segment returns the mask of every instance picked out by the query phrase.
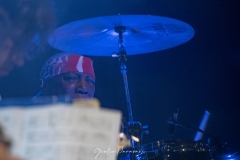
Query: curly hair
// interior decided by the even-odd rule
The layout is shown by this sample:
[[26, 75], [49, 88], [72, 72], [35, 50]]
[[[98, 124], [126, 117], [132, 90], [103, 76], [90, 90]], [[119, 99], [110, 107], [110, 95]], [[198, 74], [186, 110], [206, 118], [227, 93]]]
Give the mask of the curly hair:
[[8, 38], [12, 39], [14, 43], [13, 50], [14, 54], [18, 54], [20, 50], [25, 53], [26, 58], [29, 58], [36, 54], [41, 50], [42, 43], [45, 43], [48, 33], [54, 28], [56, 23], [52, 5], [49, 0], [0, 0], [0, 43]]

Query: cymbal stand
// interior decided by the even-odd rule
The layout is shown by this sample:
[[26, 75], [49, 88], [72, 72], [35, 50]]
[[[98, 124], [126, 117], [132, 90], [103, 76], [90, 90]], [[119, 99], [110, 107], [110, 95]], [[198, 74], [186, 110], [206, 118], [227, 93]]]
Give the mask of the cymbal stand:
[[129, 122], [133, 122], [132, 108], [131, 105], [129, 90], [128, 86], [127, 73], [126, 75], [127, 69], [126, 63], [127, 59], [127, 56], [126, 51], [124, 47], [123, 40], [123, 32], [127, 31], [125, 26], [118, 26], [116, 27], [115, 28], [115, 33], [116, 31], [119, 35], [119, 52], [117, 56], [118, 56], [120, 64], [120, 70], [123, 76], [125, 90], [126, 96], [127, 105], [129, 120]]
[[[142, 132], [142, 126], [140, 122], [134, 122], [133, 119], [131, 103], [130, 99], [130, 95], [128, 85], [127, 74], [127, 65], [126, 67], [127, 56], [126, 51], [124, 47], [123, 40], [123, 34], [126, 30], [126, 27], [124, 26], [116, 26], [115, 28], [115, 32], [119, 34], [119, 52], [117, 55], [113, 55], [113, 57], [118, 57], [119, 59], [120, 66], [120, 70], [123, 76], [125, 90], [126, 96], [127, 107], [128, 111], [129, 121], [127, 125], [128, 134], [130, 135], [129, 138], [131, 139], [131, 143], [132, 147], [133, 150], [139, 148], [141, 144]], [[135, 159], [135, 154], [131, 154], [131, 159]], [[135, 139], [132, 138], [137, 138], [137, 140]]]

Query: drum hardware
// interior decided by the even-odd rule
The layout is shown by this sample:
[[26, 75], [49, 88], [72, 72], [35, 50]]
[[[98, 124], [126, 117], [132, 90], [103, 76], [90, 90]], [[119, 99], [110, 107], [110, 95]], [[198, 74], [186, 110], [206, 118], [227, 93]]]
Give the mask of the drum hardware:
[[[124, 47], [123, 38], [123, 34], [126, 30], [126, 26], [115, 26], [115, 31], [118, 35], [119, 39], [119, 53], [116, 54], [112, 57], [118, 57], [119, 60], [120, 70], [122, 74], [123, 78], [125, 91], [126, 97], [127, 106], [128, 114], [129, 121], [127, 127], [128, 132], [128, 136], [131, 141], [132, 151], [136, 150], [141, 146], [142, 138], [141, 133], [142, 135], [142, 126], [140, 122], [133, 121], [132, 109], [131, 105], [130, 96], [128, 85], [127, 74], [127, 64], [126, 66], [127, 56], [126, 51]], [[136, 154], [133, 152], [131, 152], [130, 155], [130, 159], [134, 160]]]
[[119, 59], [120, 66], [120, 70], [122, 74], [124, 82], [124, 86], [125, 90], [126, 98], [128, 112], [129, 120], [130, 123], [133, 122], [132, 108], [131, 105], [129, 90], [128, 85], [127, 74], [127, 65], [126, 67], [127, 56], [126, 51], [124, 47], [123, 40], [123, 34], [126, 30], [126, 27], [124, 26], [116, 26], [115, 28], [115, 32], [118, 33], [119, 37], [119, 53], [113, 57], [117, 56]]
[[170, 120], [166, 121], [169, 123], [168, 131], [168, 135], [172, 136], [175, 132], [176, 125], [175, 124], [177, 121], [178, 123], [178, 116], [180, 109], [177, 109], [174, 113], [172, 117], [168, 119]]
[[[127, 133], [128, 138], [131, 139], [133, 144], [134, 144], [134, 149], [133, 147], [129, 149], [131, 154], [129, 155], [129, 159], [133, 160], [136, 159], [136, 155], [138, 154], [139, 150], [142, 145], [142, 141], [144, 134], [148, 134], [149, 133], [147, 125], [143, 125], [139, 122], [136, 121], [132, 122], [127, 122], [125, 118], [124, 119], [123, 117], [122, 122], [121, 132], [126, 133]], [[135, 151], [137, 151], [137, 153], [132, 153]]]
[[227, 153], [227, 149], [229, 149], [229, 148], [226, 142], [221, 142], [223, 141], [219, 138], [216, 137], [212, 138], [214, 137], [210, 137], [208, 140], [207, 146], [210, 148], [211, 152], [211, 156], [215, 158], [215, 159], [219, 159], [217, 158], [220, 157]]
[[[209, 134], [202, 130], [201, 129], [188, 126], [184, 125], [181, 123], [180, 123], [176, 121], [178, 120], [174, 119], [171, 118], [167, 120], [167, 123], [171, 125], [183, 127], [181, 128], [188, 130], [192, 130], [202, 133], [208, 137], [209, 137], [208, 139], [208, 143], [206, 145], [207, 148], [209, 149], [211, 157], [215, 159], [217, 157], [220, 155], [222, 155], [226, 153], [226, 149], [228, 149], [227, 144], [226, 142], [221, 142], [223, 141], [219, 138], [210, 134]], [[195, 142], [197, 142], [196, 140]]]
[[[128, 51], [128, 55], [140, 54], [154, 52], [174, 47], [190, 40], [194, 34], [194, 29], [189, 25], [181, 21], [165, 17], [144, 15], [119, 15], [117, 16], [109, 16], [93, 18], [78, 21], [67, 24], [56, 29], [52, 35], [48, 39], [49, 44], [53, 47], [67, 52], [78, 53], [83, 55], [102, 56], [107, 56], [118, 57], [121, 71], [123, 78], [127, 104], [128, 116], [127, 130], [128, 136], [131, 140], [132, 150], [139, 150], [142, 144], [142, 137], [143, 133], [149, 133], [146, 130], [146, 126], [143, 127], [139, 121], [133, 121], [133, 117], [127, 78], [127, 68], [126, 64], [127, 58], [127, 54], [126, 50]], [[131, 160], [136, 159], [135, 153], [130, 155]], [[118, 49], [118, 53], [111, 54], [109, 51], [114, 51]]]
[[98, 17], [80, 20], [66, 24], [56, 29], [48, 39], [48, 43], [53, 47], [63, 51], [85, 55], [96, 56], [112, 56], [112, 53], [119, 50], [119, 46], [117, 45], [119, 42], [119, 36], [118, 32], [122, 30], [122, 38], [124, 42], [124, 47], [127, 52], [127, 55], [133, 55], [150, 53], [167, 49], [180, 45], [190, 40], [194, 35], [194, 30], [191, 26], [184, 22], [174, 19], [165, 17], [148, 15], [119, 15], [115, 16], [108, 16]]
[[235, 153], [228, 154], [224, 154], [222, 155], [217, 157], [216, 160], [240, 160], [240, 152], [233, 152]]
[[142, 153], [137, 155], [136, 158], [138, 160], [208, 160], [212, 159], [209, 148], [203, 143], [199, 141], [195, 142], [196, 141], [186, 140], [161, 140], [163, 141], [159, 141], [141, 146], [141, 150], [146, 151]]
[[188, 130], [192, 130], [200, 132], [209, 137], [216, 139], [218, 139], [218, 138], [205, 132], [205, 131], [200, 130], [202, 129], [197, 128], [184, 125], [183, 124], [176, 121], [170, 118], [170, 119], [167, 120], [167, 123], [172, 125], [182, 127], [184, 129]]

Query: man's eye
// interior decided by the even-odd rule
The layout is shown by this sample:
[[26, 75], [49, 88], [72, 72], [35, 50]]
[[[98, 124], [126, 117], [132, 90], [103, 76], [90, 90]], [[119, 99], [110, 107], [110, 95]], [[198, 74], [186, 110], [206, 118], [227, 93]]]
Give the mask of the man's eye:
[[78, 78], [79, 77], [71, 76], [67, 76], [69, 77], [65, 77], [64, 80], [71, 82], [73, 82], [77, 80]]
[[87, 82], [93, 84], [94, 86], [95, 82], [95, 81], [91, 79], [86, 79]]

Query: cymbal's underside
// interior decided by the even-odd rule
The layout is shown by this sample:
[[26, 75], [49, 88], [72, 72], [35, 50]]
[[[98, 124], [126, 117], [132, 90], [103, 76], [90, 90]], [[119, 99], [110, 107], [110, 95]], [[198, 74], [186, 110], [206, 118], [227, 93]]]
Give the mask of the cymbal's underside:
[[109, 16], [93, 18], [82, 20], [77, 21], [64, 25], [56, 29], [53, 34], [49, 37], [48, 41], [50, 45], [60, 50], [68, 52], [77, 53], [84, 55], [101, 56], [111, 56], [113, 52], [119, 52], [119, 38], [118, 33], [115, 32], [115, 26], [125, 26], [126, 30], [123, 34], [123, 43], [127, 53], [127, 55], [131, 55], [148, 53], [163, 50], [177, 46], [186, 42], [192, 38], [194, 34], [194, 29], [189, 25], [181, 21], [175, 19], [157, 16], [139, 15], [120, 15], [116, 16]]

